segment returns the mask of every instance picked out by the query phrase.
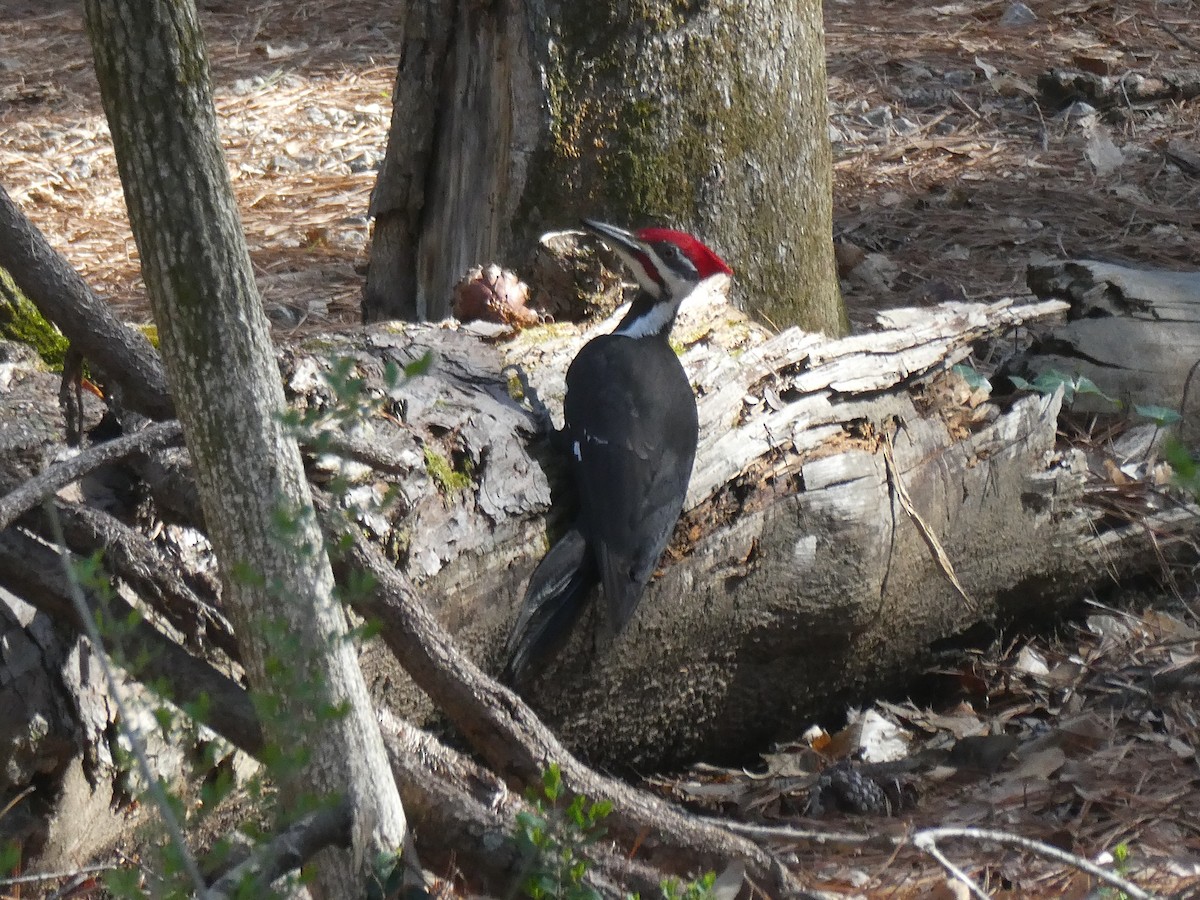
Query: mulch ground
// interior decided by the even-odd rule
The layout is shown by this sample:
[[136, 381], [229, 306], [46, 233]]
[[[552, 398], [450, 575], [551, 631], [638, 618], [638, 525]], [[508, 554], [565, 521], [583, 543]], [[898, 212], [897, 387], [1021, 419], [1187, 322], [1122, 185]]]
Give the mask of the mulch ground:
[[[884, 0], [826, 0], [831, 139], [835, 150], [835, 220], [851, 316], [860, 325], [878, 308], [1025, 294], [1025, 265], [1040, 256], [1099, 258], [1167, 269], [1200, 265], [1200, 172], [1186, 165], [1187, 150], [1200, 151], [1200, 101], [1177, 99], [1056, 108], [1042, 98], [1039, 77], [1067, 66], [1110, 78], [1132, 70], [1149, 76], [1200, 70], [1197, 4], [1177, 0], [1031, 2], [1032, 22], [1005, 0], [912, 5]], [[1053, 638], [1011, 639], [934, 675], [941, 688], [919, 704], [879, 701], [843, 730], [831, 727], [768, 753], [754, 773], [697, 769], [659, 787], [699, 807], [821, 827], [886, 830], [949, 823], [1005, 828], [1092, 858], [1127, 852], [1116, 864], [1145, 886], [1177, 891], [1200, 876], [1199, 706], [1200, 610], [1194, 572], [1166, 570], [1175, 585], [1171, 595], [1120, 610], [1098, 607]], [[399, 35], [397, 3], [377, 0], [242, 4], [221, 0], [203, 7], [222, 133], [253, 260], [268, 304], [286, 307], [311, 326], [356, 323], [369, 226], [365, 211], [386, 140]], [[0, 0], [0, 178], [19, 204], [96, 289], [133, 322], [149, 317], [77, 3]], [[793, 857], [815, 885], [835, 896], [953, 897], [942, 870], [925, 854], [807, 847]], [[965, 737], [1005, 740], [1000, 758], [973, 769], [959, 758], [896, 779], [896, 801], [859, 815], [812, 801], [831, 765], [870, 762], [879, 753], [930, 759]], [[948, 843], [942, 848], [995, 897], [1088, 897], [1095, 883], [1064, 865], [1039, 862], [1021, 851]], [[884, 729], [884, 750], [863, 736]]]

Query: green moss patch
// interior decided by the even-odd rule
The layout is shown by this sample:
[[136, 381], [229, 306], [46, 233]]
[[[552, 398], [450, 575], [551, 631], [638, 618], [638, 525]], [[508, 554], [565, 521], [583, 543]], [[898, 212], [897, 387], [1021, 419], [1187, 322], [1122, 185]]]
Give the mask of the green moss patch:
[[0, 268], [0, 338], [24, 343], [32, 347], [52, 371], [61, 372], [69, 342], [53, 324], [46, 319], [32, 302], [18, 288], [7, 271]]

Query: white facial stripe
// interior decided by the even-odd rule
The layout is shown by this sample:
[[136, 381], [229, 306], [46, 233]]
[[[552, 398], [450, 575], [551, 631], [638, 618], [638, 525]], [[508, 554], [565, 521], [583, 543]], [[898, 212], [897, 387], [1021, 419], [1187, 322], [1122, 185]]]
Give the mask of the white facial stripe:
[[614, 333], [632, 338], [641, 338], [661, 333], [668, 327], [675, 316], [679, 306], [679, 302], [657, 302], [647, 313], [615, 331]]

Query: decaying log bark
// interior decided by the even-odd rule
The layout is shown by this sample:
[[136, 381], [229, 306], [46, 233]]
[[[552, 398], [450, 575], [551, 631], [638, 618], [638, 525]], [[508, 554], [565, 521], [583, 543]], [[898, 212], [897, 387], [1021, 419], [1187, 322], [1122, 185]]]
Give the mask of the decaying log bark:
[[[951, 306], [889, 315], [884, 330], [835, 342], [793, 330], [767, 339], [724, 305], [700, 302], [686, 309], [677, 333], [698, 393], [703, 438], [685, 516], [668, 558], [629, 629], [616, 646], [604, 646], [594, 620], [585, 618], [557, 662], [524, 693], [567, 744], [593, 762], [646, 768], [698, 757], [732, 757], [799, 728], [869, 691], [893, 687], [931, 648], [979, 625], [1061, 606], [1118, 572], [1136, 573], [1156, 564], [1141, 524], [1116, 529], [1086, 503], [1089, 476], [1078, 455], [1055, 449], [1056, 397], [1031, 396], [986, 403], [947, 369], [996, 328], [1062, 311], [1061, 302], [1019, 307]], [[375, 419], [369, 439], [413, 461], [413, 470], [395, 480], [404, 500], [389, 518], [369, 515], [364, 522], [428, 596], [446, 625], [477, 660], [493, 666], [527, 575], [546, 545], [545, 520], [552, 487], [565, 508], [571, 499], [543, 442], [529, 441], [535, 418], [513, 401], [497, 374], [504, 362], [521, 364], [540, 396], [556, 409], [566, 365], [584, 337], [534, 328], [499, 351], [459, 329], [382, 328], [322, 341], [322, 354], [351, 357], [368, 376], [388, 359], [404, 363], [434, 348], [435, 371], [400, 390], [393, 410], [406, 427]], [[323, 363], [300, 349], [285, 354], [285, 374], [302, 403], [326, 403], [316, 375]], [[407, 712], [420, 700], [378, 650], [367, 655], [377, 695]], [[1190, 526], [1185, 517], [1155, 519], [1160, 539]]]
[[1168, 101], [1184, 101], [1200, 96], [1200, 71], [1186, 71], [1155, 73], [1124, 72], [1118, 75], [1102, 75], [1069, 68], [1052, 70], [1038, 77], [1037, 82], [1038, 90], [1047, 103], [1055, 108], [1062, 108], [1075, 101], [1085, 101], [1098, 108]]
[[[1116, 528], [1086, 503], [1089, 474], [1075, 453], [1054, 450], [1058, 398], [1035, 395], [991, 403], [947, 370], [987, 334], [1063, 310], [1058, 302], [1021, 307], [952, 306], [887, 314], [881, 331], [836, 341], [792, 330], [770, 338], [722, 303], [700, 298], [686, 306], [676, 333], [700, 399], [702, 441], [685, 515], [666, 560], [631, 626], [615, 647], [603, 644], [595, 619], [586, 617], [548, 672], [523, 692], [566, 744], [594, 763], [644, 767], [743, 754], [873, 690], [894, 686], [932, 647], [978, 625], [1062, 605], [1115, 572], [1133, 574], [1156, 564], [1142, 525]], [[391, 484], [401, 500], [387, 512], [364, 511], [360, 524], [435, 605], [441, 621], [485, 668], [494, 665], [528, 574], [568, 512], [571, 498], [546, 442], [535, 438], [538, 417], [511, 397], [503, 366], [518, 364], [556, 415], [567, 363], [586, 336], [568, 328], [532, 329], [506, 345], [486, 344], [466, 328], [377, 326], [282, 351], [284, 377], [298, 406], [324, 409], [333, 398], [321, 375], [337, 357], [347, 359], [386, 404], [352, 436], [386, 456], [394, 473], [361, 469], [349, 502], [377, 497]], [[405, 714], [429, 708], [385, 648], [372, 646], [364, 659], [375, 695]], [[386, 362], [409, 363], [430, 351], [432, 370], [387, 396], [380, 379]], [[1185, 516], [1153, 518], [1160, 543], [1191, 525]], [[328, 477], [327, 460], [318, 459], [313, 477]]]
[[[904, 675], [936, 644], [984, 623], [1060, 607], [1097, 582], [1157, 565], [1155, 552], [1195, 528], [1194, 510], [1176, 507], [1138, 523], [1117, 524], [1086, 502], [1094, 479], [1076, 451], [1055, 448], [1056, 395], [990, 399], [949, 370], [981, 339], [1064, 310], [1062, 302], [890, 312], [876, 332], [836, 341], [792, 330], [771, 338], [711, 295], [685, 306], [676, 335], [698, 394], [703, 436], [687, 510], [662, 569], [629, 630], [613, 647], [597, 639], [596, 620], [585, 617], [563, 654], [524, 692], [563, 743], [530, 729], [528, 713], [501, 698], [493, 728], [523, 730], [535, 740], [516, 757], [490, 760], [503, 775], [522, 777], [571, 751], [595, 763], [641, 767], [748, 753]], [[382, 413], [337, 436], [359, 462], [340, 470], [355, 481], [346, 505], [368, 500], [358, 514], [359, 527], [395, 562], [469, 654], [487, 668], [494, 665], [529, 572], [569, 509], [570, 498], [547, 444], [536, 436], [539, 417], [509, 395], [517, 382], [503, 373], [505, 365], [521, 365], [530, 385], [557, 414], [566, 364], [589, 334], [562, 327], [532, 329], [506, 345], [487, 344], [467, 328], [393, 325], [334, 335], [280, 352], [282, 370], [295, 404], [317, 410], [333, 402], [321, 373], [343, 358], [383, 402]], [[0, 391], [0, 441], [16, 464], [5, 481], [44, 470], [62, 434], [28, 415], [31, 404], [53, 404], [55, 378], [28, 370]], [[372, 646], [365, 653], [376, 697], [406, 713], [427, 710], [385, 646]], [[386, 362], [408, 363], [431, 352], [431, 371], [388, 393], [380, 380]], [[338, 466], [326, 457], [310, 458], [310, 474], [318, 482]], [[369, 502], [394, 485], [401, 500], [385, 513]], [[600, 795], [612, 788], [579, 770], [579, 787]], [[466, 829], [498, 827], [504, 823], [477, 810]], [[493, 690], [468, 681], [461, 686], [477, 702]], [[170, 552], [176, 530], [166, 529], [153, 540]], [[20, 587], [11, 563], [0, 582]]]
[[1061, 298], [1070, 303], [1066, 322], [1051, 328], [1035, 341], [1022, 362], [1037, 374], [1056, 369], [1070, 376], [1081, 375], [1091, 379], [1111, 400], [1092, 394], [1079, 394], [1073, 408], [1085, 411], [1113, 411], [1115, 399], [1129, 408], [1139, 403], [1177, 409], [1184, 417], [1181, 430], [1184, 439], [1194, 444], [1200, 436], [1200, 384], [1192, 373], [1200, 359], [1200, 272], [1147, 270], [1088, 260], [1068, 260], [1029, 268], [1028, 286], [1040, 297]]

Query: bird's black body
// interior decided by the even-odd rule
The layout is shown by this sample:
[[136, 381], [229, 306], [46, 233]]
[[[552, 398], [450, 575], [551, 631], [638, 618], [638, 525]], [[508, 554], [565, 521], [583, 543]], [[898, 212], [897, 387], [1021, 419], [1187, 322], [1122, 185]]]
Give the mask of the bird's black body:
[[[580, 498], [579, 528], [592, 551], [604, 591], [612, 627], [619, 632], [628, 621], [673, 531], [686, 495], [698, 439], [696, 401], [682, 365], [664, 335], [637, 339], [611, 333], [594, 339], [583, 348], [568, 370], [564, 413], [570, 465]], [[597, 394], [587, 388], [595, 384], [603, 387]]]
[[587, 342], [567, 370], [563, 428], [556, 443], [564, 449], [579, 499], [579, 513], [572, 528], [554, 545], [532, 575], [508, 648], [505, 678], [517, 679], [566, 634], [595, 584], [603, 585], [610, 629], [617, 634], [628, 624], [677, 522], [685, 499], [698, 440], [697, 407], [689, 380], [668, 339], [679, 303], [706, 275], [729, 270], [714, 254], [689, 236], [650, 228], [636, 235], [595, 223], [586, 223], [616, 248], [637, 273], [643, 289], [616, 330]]

